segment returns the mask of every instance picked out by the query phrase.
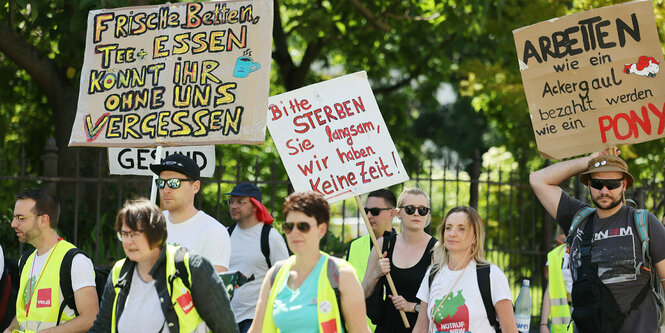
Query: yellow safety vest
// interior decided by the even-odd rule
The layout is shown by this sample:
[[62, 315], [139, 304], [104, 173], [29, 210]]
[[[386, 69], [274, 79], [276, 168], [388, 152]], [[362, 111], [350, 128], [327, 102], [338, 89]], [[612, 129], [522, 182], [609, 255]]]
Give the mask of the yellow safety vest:
[[[201, 318], [194, 306], [191, 294], [183, 282], [180, 277], [175, 278], [173, 284], [173, 290], [167, 280], [176, 274], [175, 259], [175, 254], [178, 247], [166, 244], [166, 274], [168, 291], [171, 296], [171, 301], [177, 314], [179, 327], [179, 332], [194, 332], [200, 325], [205, 325], [205, 321]], [[116, 322], [117, 324], [116, 314], [118, 295], [121, 287], [118, 284], [120, 273], [123, 265], [126, 259], [122, 259], [115, 264], [112, 270], [112, 277], [115, 293], [113, 305], [111, 328], [111, 332], [116, 332]], [[190, 278], [189, 284], [191, 285], [191, 274], [189, 266], [189, 253], [186, 253], [184, 257], [185, 266], [187, 270], [187, 274]], [[169, 327], [173, 327], [174, 323], [168, 323]]]
[[[335, 294], [328, 279], [327, 269], [328, 265], [324, 264], [319, 274], [317, 294], [317, 310], [319, 326], [319, 333], [342, 333], [340, 308], [337, 302]], [[292, 266], [295, 260], [295, 256], [291, 256], [278, 272], [273, 283], [273, 288], [271, 288], [265, 311], [262, 332], [266, 333], [279, 332], [278, 328], [275, 326], [272, 315], [274, 302], [279, 291], [275, 286], [280, 286], [283, 281], [288, 278]], [[350, 266], [347, 262], [341, 259], [337, 259], [338, 266]], [[321, 252], [326, 264], [329, 256], [325, 253]]]
[[[35, 286], [29, 305], [29, 310], [26, 315], [25, 300], [25, 293], [32, 267], [37, 251], [35, 250], [28, 258], [24, 264], [20, 279], [20, 285], [17, 297], [16, 306], [16, 318], [19, 325], [19, 330], [26, 333], [49, 328], [56, 326], [60, 307], [62, 301], [60, 298], [60, 270], [61, 264], [66, 253], [76, 246], [64, 240], [60, 240], [51, 250], [50, 257], [43, 267], [38, 279], [38, 285]], [[70, 316], [63, 312], [61, 319], [61, 323], [75, 318], [75, 315]]]
[[[348, 261], [354, 268], [359, 281], [363, 281], [366, 270], [369, 257], [371, 252], [370, 249], [371, 239], [369, 234], [360, 237], [350, 243]], [[376, 325], [375, 326], [367, 316], [366, 320], [371, 331], [374, 333]]]
[[573, 325], [569, 325], [571, 318], [570, 308], [568, 304], [567, 294], [561, 270], [563, 257], [566, 249], [566, 244], [562, 244], [548, 253], [549, 289], [549, 295], [551, 307], [550, 310], [550, 317], [552, 325], [551, 330], [552, 333], [562, 333], [566, 332], [573, 333]]

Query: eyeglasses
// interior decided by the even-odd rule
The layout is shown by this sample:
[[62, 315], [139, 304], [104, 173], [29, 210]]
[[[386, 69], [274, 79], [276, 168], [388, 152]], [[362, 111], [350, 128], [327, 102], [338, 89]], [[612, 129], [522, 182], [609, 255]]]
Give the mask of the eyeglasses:
[[379, 208], [375, 207], [373, 208], [369, 208], [365, 207], [364, 210], [367, 215], [371, 214], [370, 213], [374, 216], [378, 216], [381, 212], [383, 210], [390, 210], [394, 208]]
[[12, 220], [11, 222], [15, 221], [14, 220], [18, 221], [18, 224], [21, 224], [28, 218], [36, 217], [41, 216], [46, 214], [36, 214], [34, 215], [14, 215]]
[[408, 205], [406, 206], [402, 206], [398, 208], [403, 208], [406, 214], [410, 215], [414, 215], [417, 209], [419, 215], [421, 216], [425, 216], [429, 213], [430, 209], [429, 207], [416, 207], [412, 205]]
[[157, 178], [156, 180], [155, 178], [155, 183], [158, 189], [164, 189], [166, 184], [169, 188], [173, 189], [177, 189], [181, 186], [181, 182], [186, 181], [193, 181], [193, 179], [181, 178], [177, 178], [165, 179]]
[[228, 199], [227, 202], [229, 206], [237, 205], [241, 206], [250, 201], [251, 200], [242, 200], [232, 199]]
[[295, 223], [285, 222], [283, 225], [283, 229], [285, 233], [286, 234], [290, 234], [293, 230], [296, 226], [298, 230], [303, 233], [308, 233], [310, 229], [310, 224], [306, 222], [299, 222]]
[[139, 238], [144, 231], [145, 230], [138, 230], [134, 231], [117, 231], [116, 236], [117, 234], [117, 238], [121, 241], [125, 240], [129, 241], [131, 238], [131, 240], [135, 240]]
[[618, 188], [622, 185], [622, 182], [623, 178], [621, 179], [591, 179], [590, 182], [590, 186], [595, 189], [600, 190], [604, 189], [602, 188], [606, 186], [608, 190], [612, 190]]

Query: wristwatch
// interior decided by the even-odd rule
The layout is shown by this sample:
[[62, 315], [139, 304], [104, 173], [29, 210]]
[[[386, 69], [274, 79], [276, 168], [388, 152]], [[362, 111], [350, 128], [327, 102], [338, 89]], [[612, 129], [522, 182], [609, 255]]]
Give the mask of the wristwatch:
[[414, 311], [417, 313], [419, 313], [420, 307], [420, 303], [416, 303], [416, 305], [414, 307]]

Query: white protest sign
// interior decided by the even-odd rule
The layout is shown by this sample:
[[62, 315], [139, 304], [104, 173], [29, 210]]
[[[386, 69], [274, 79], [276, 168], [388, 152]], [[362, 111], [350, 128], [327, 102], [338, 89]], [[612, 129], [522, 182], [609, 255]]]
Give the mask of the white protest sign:
[[269, 98], [267, 125], [295, 190], [299, 191], [312, 190], [322, 193], [330, 203], [335, 202], [357, 195], [403, 182], [409, 179], [383, 119], [364, 71], [308, 86]]
[[[119, 175], [135, 175], [152, 176], [153, 172], [149, 169], [150, 165], [155, 163], [156, 148], [109, 148], [108, 154], [110, 174]], [[188, 156], [198, 164], [201, 170], [200, 177], [213, 177], [215, 166], [215, 146], [209, 145], [207, 146], [169, 147], [162, 148], [165, 152], [163, 158], [175, 153], [179, 153]]]
[[263, 144], [265, 137], [265, 108], [268, 100], [272, 44], [273, 0], [245, 0], [216, 2], [163, 4], [165, 5], [95, 10], [89, 12], [85, 55], [81, 75], [78, 105], [69, 146], [103, 146], [128, 147], [183, 146], [201, 144]]

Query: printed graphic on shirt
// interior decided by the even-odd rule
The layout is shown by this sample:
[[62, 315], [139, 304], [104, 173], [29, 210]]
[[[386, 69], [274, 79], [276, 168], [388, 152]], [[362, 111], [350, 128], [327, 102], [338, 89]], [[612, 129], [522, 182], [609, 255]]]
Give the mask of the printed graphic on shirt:
[[28, 279], [26, 287], [23, 294], [24, 305], [27, 309], [28, 304], [29, 304], [32, 292], [36, 286], [37, 278], [37, 276], [33, 276]]
[[455, 333], [460, 333], [469, 332], [469, 313], [466, 301], [462, 294], [462, 290], [458, 290], [455, 296], [453, 296], [454, 292], [448, 294], [442, 299], [435, 300], [431, 315], [435, 326], [436, 332]]
[[[592, 263], [598, 264], [598, 273], [599, 277], [603, 283], [608, 284], [629, 281], [633, 281], [637, 279], [636, 272], [637, 263], [641, 261], [638, 257], [633, 230], [629, 225], [628, 227], [614, 228], [600, 231], [594, 234], [594, 239], [592, 243]], [[576, 233], [571, 251], [573, 280], [577, 278], [577, 269], [581, 264], [580, 252], [582, 229], [580, 226]]]

